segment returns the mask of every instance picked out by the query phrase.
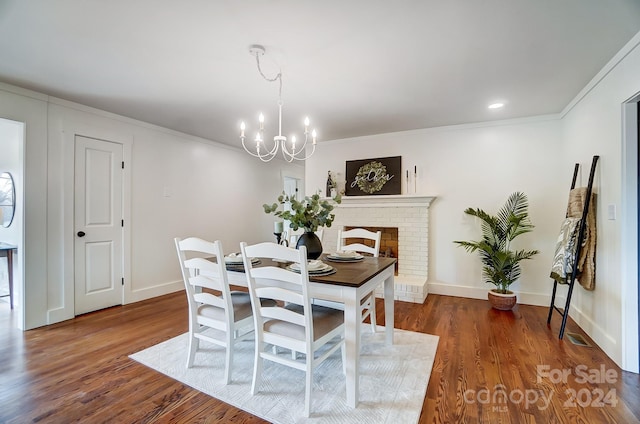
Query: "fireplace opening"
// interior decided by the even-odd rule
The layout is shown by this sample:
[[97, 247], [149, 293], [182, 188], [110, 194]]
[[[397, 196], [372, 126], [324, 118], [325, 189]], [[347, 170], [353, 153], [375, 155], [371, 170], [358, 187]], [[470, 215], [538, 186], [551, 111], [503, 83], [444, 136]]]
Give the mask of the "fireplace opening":
[[[381, 239], [379, 255], [381, 257], [389, 257], [398, 259], [398, 227], [373, 227], [351, 226], [344, 226], [344, 231], [356, 228], [362, 228], [374, 232], [381, 231]], [[345, 240], [347, 244], [354, 243], [360, 243], [371, 247], [375, 247], [373, 241], [359, 238], [348, 238]], [[398, 275], [399, 264], [396, 260], [395, 267], [395, 275]]]

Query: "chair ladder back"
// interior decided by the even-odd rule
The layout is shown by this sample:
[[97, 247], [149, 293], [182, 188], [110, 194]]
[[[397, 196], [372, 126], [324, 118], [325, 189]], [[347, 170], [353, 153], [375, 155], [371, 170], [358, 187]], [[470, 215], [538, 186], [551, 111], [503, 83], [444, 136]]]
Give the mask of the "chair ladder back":
[[[189, 315], [195, 317], [200, 303], [207, 304], [225, 309], [229, 322], [235, 322], [234, 312], [226, 269], [222, 264], [224, 263], [224, 254], [220, 240], [212, 242], [195, 237], [190, 237], [183, 240], [174, 238], [179, 257], [188, 298], [189, 305], [193, 313]], [[202, 296], [202, 288], [220, 291], [220, 297], [208, 292], [208, 296]], [[211, 261], [202, 257], [202, 255], [211, 255], [215, 256], [217, 263]], [[187, 252], [198, 256], [191, 258], [187, 258]]]
[[[352, 250], [361, 253], [368, 253], [375, 257], [378, 257], [381, 243], [381, 231], [374, 232], [361, 228], [355, 228], [348, 230], [338, 230], [337, 250]], [[370, 240], [374, 242], [374, 247], [368, 246], [362, 243], [356, 243], [346, 244], [346, 239], [350, 239], [352, 238]]]

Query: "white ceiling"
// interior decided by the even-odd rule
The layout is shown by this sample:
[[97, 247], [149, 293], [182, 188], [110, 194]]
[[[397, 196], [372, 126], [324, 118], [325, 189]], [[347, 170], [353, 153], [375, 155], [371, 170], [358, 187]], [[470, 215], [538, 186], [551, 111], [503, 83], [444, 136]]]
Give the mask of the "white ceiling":
[[[262, 65], [266, 76], [274, 76], [280, 66], [283, 73], [283, 134], [301, 130], [303, 117], [308, 114], [318, 129], [320, 141], [446, 125], [558, 113], [640, 29], [640, 0], [269, 0], [0, 0], [0, 81], [224, 143], [237, 144], [240, 120], [252, 125], [261, 110], [267, 118], [267, 136], [275, 126], [278, 86], [262, 79], [248, 50], [250, 44], [260, 43], [268, 49]], [[500, 100], [507, 104], [500, 110], [488, 110], [487, 104]]]

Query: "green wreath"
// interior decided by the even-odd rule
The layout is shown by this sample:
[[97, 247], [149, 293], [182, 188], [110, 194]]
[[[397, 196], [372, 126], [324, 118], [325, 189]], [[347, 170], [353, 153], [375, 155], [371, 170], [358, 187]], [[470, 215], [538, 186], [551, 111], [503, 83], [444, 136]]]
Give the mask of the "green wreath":
[[357, 186], [364, 192], [369, 193], [374, 193], [381, 190], [388, 180], [382, 177], [386, 175], [386, 166], [379, 162], [373, 161], [360, 167], [356, 175]]

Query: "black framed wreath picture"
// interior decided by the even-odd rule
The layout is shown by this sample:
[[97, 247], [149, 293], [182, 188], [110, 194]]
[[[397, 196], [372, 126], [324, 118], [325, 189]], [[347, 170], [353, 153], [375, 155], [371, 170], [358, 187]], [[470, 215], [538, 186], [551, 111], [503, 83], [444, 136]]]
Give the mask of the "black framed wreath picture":
[[377, 195], [384, 195], [401, 194], [401, 156], [380, 158], [346, 161], [346, 174], [345, 195], [350, 196]]

